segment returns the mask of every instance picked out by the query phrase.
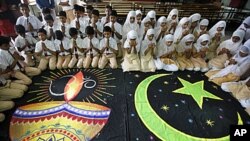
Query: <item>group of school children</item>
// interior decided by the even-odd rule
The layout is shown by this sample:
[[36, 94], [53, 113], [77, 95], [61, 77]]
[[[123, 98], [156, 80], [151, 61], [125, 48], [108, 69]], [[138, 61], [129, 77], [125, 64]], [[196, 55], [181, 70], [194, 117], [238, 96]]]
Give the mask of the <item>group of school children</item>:
[[[1, 74], [0, 79], [0, 101], [5, 103], [0, 106], [0, 112], [12, 108], [14, 104], [11, 99], [22, 97], [28, 87], [32, 82], [31, 77], [38, 75], [43, 71], [47, 69], [53, 70], [57, 69], [78, 68], [98, 68], [102, 69], [106, 67], [115, 68], [121, 67], [124, 72], [132, 71], [153, 72], [156, 70], [176, 71], [181, 70], [198, 71], [205, 72], [210, 81], [222, 86], [223, 90], [239, 94], [239, 87], [242, 86], [244, 98], [240, 97], [239, 100], [250, 98], [249, 79], [238, 82], [243, 74], [250, 68], [250, 16], [243, 21], [241, 26], [234, 32], [230, 39], [224, 41], [225, 37], [226, 21], [220, 21], [218, 22], [208, 31], [209, 21], [206, 19], [202, 19], [200, 14], [196, 13], [188, 17], [184, 17], [179, 20], [177, 9], [173, 9], [167, 17], [163, 16], [156, 20], [156, 15], [155, 11], [149, 11], [143, 19], [141, 10], [129, 11], [126, 20], [123, 25], [117, 22], [117, 12], [110, 6], [106, 6], [105, 17], [99, 18], [99, 10], [91, 9], [86, 15], [82, 6], [74, 5], [74, 19], [68, 19], [65, 11], [60, 11], [58, 17], [54, 18], [50, 15], [50, 9], [44, 9], [42, 22], [35, 16], [30, 14], [28, 5], [24, 4], [19, 5], [22, 16], [17, 19], [15, 27], [17, 37], [13, 38], [0, 36], [0, 70]], [[0, 113], [0, 120], [4, 120], [4, 114]]]

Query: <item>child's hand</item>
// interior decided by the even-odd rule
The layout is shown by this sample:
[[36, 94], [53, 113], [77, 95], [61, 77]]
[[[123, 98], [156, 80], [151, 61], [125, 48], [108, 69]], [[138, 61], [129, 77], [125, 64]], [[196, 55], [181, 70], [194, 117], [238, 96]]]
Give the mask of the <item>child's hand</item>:
[[176, 27], [177, 26], [177, 22], [172, 22], [171, 25], [171, 27]]
[[238, 63], [234, 60], [236, 59], [230, 59], [229, 61], [229, 65], [233, 65]]
[[206, 51], [200, 51], [200, 56], [201, 58], [205, 58], [206, 56]]
[[184, 30], [182, 33], [183, 36], [187, 35], [189, 31], [188, 30]]
[[74, 25], [76, 25], [76, 29], [80, 29], [80, 24], [79, 20], [76, 20], [76, 24]]
[[32, 23], [28, 23], [28, 31], [32, 32], [34, 30], [32, 25], [30, 24]]
[[42, 42], [42, 46], [43, 50], [47, 51], [47, 49], [45, 45], [46, 44]]

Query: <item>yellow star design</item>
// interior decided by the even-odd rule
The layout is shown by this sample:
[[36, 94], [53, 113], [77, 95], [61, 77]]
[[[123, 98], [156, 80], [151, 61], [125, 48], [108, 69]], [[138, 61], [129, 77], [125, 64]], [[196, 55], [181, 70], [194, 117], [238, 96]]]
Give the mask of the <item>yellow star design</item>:
[[164, 111], [167, 112], [169, 109], [170, 108], [166, 105], [164, 105], [160, 108]]
[[206, 121], [206, 124], [211, 127], [214, 126], [214, 121], [211, 121], [210, 119]]
[[203, 86], [204, 88], [204, 81], [200, 81], [195, 83], [191, 83], [187, 81], [180, 78], [178, 78], [184, 87], [178, 89], [172, 92], [182, 94], [193, 96], [192, 97], [201, 109], [202, 109], [203, 102], [203, 98], [205, 97], [213, 99], [222, 100], [222, 99], [216, 96], [205, 90], [204, 90]]

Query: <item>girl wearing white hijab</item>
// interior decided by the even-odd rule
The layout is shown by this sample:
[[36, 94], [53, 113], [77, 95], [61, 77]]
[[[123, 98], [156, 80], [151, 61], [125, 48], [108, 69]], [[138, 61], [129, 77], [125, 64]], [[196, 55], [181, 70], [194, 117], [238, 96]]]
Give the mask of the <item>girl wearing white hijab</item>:
[[136, 22], [135, 20], [136, 16], [136, 12], [134, 11], [129, 11], [128, 15], [127, 16], [126, 20], [123, 26], [123, 34], [124, 40], [126, 39], [127, 35], [128, 32], [132, 30], [135, 30], [138, 34], [139, 30], [139, 26]]
[[156, 28], [155, 29], [156, 33], [155, 36], [156, 42], [159, 42], [163, 37], [169, 33], [168, 30], [168, 24], [167, 20], [165, 16], [161, 16], [158, 20], [157, 23], [158, 27]]
[[194, 39], [194, 38], [193, 34], [189, 34], [185, 36], [184, 36], [178, 45], [176, 49], [177, 53], [177, 61], [179, 65], [179, 69], [183, 71], [184, 70], [186, 69], [192, 71], [194, 67], [192, 62], [191, 59], [192, 50]]
[[189, 34], [190, 30], [189, 32], [189, 22], [190, 24], [189, 18], [185, 17], [183, 17], [180, 21], [178, 25], [174, 34], [174, 43], [178, 44], [182, 38], [188, 34]]
[[176, 29], [178, 22], [179, 22], [178, 11], [177, 9], [172, 9], [169, 14], [167, 18], [167, 22], [168, 20], [170, 25], [168, 31], [173, 35]]
[[175, 50], [175, 44], [173, 44], [173, 41], [174, 39], [172, 34], [167, 34], [169, 35], [165, 35], [163, 39], [160, 42], [157, 47], [157, 51], [156, 55], [157, 59], [155, 61], [156, 68], [159, 70], [163, 69], [167, 71], [176, 71], [178, 70], [178, 66], [176, 61], [174, 61], [176, 51]]
[[226, 22], [224, 21], [220, 21], [218, 22], [209, 30], [209, 34], [211, 38], [211, 43], [209, 47], [209, 50], [207, 55], [207, 59], [211, 60], [215, 55], [216, 57], [216, 51], [218, 47], [223, 40], [224, 36], [225, 38], [225, 34]]
[[138, 34], [140, 42], [141, 41], [145, 39], [146, 35], [148, 29], [152, 28], [151, 25], [151, 23], [150, 18], [146, 17], [142, 20], [142, 27], [140, 32]]
[[141, 10], [136, 10], [136, 22], [139, 26], [140, 29], [141, 27], [142, 18], [142, 14]]
[[142, 42], [142, 43], [140, 51], [141, 67], [141, 71], [144, 72], [154, 72], [156, 69], [156, 67], [154, 63], [154, 57], [156, 53], [156, 41], [154, 37], [155, 31], [154, 33], [154, 29], [148, 29], [145, 39]]
[[152, 10], [148, 12], [146, 16], [146, 17], [150, 18], [151, 23], [150, 21], [150, 23], [152, 28], [155, 28], [157, 26], [156, 23], [156, 12], [153, 10]]
[[245, 31], [245, 34], [244, 39], [246, 42], [249, 38], [250, 40], [250, 16], [248, 16], [242, 23], [238, 29], [240, 29], [244, 31]]
[[199, 27], [199, 22], [201, 18], [201, 15], [198, 13], [196, 13], [192, 15], [189, 17], [189, 19], [191, 23], [190, 29], [190, 33], [193, 34]]
[[194, 34], [195, 38], [196, 41], [201, 35], [205, 34], [209, 34], [209, 32], [207, 30], [208, 24], [209, 26], [209, 21], [206, 19], [202, 19], [204, 20], [201, 20], [197, 29], [198, 30], [195, 30], [193, 34]]
[[204, 72], [208, 71], [208, 66], [205, 60], [206, 53], [208, 49], [208, 45], [210, 41], [210, 36], [208, 34], [204, 34], [200, 36], [197, 41], [194, 45], [193, 51], [192, 55], [191, 60], [194, 66], [194, 71], [199, 71]]
[[140, 44], [137, 33], [135, 30], [132, 30], [128, 32], [126, 42], [125, 40], [124, 47], [124, 59], [121, 65], [123, 70], [123, 72], [132, 71], [139, 71], [140, 69], [140, 61], [138, 53], [139, 53], [140, 49]]
[[237, 54], [232, 58], [230, 59], [228, 64], [224, 69], [220, 70], [210, 71], [205, 74], [208, 78], [209, 76], [209, 81], [211, 81], [217, 84], [217, 85], [221, 85], [222, 83], [229, 82], [237, 81], [239, 80], [241, 75], [242, 75], [249, 69], [250, 63], [250, 40], [248, 40], [241, 48]]
[[245, 34], [244, 31], [240, 30], [236, 30], [233, 34], [231, 38], [225, 41], [223, 41], [217, 49], [217, 56], [208, 62], [209, 66], [209, 67], [215, 70], [224, 68], [224, 65], [228, 59], [235, 55], [238, 51], [242, 45], [242, 41], [244, 37]]

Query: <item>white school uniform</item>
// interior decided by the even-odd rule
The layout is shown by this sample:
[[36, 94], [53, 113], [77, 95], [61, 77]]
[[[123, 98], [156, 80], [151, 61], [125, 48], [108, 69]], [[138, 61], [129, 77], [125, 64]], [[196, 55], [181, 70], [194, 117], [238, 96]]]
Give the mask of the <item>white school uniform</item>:
[[[243, 37], [244, 39], [245, 32], [241, 30], [236, 30], [233, 34], [231, 38], [225, 41], [223, 41], [217, 49], [217, 56], [211, 60], [210, 59], [209, 64], [210, 68], [216, 69], [220, 69], [224, 68], [224, 66], [225, 62], [229, 59], [227, 55], [228, 54], [220, 54], [219, 56], [219, 52], [222, 51], [223, 48], [227, 49], [231, 52], [229, 53], [234, 56], [239, 50], [242, 45]], [[232, 40], [232, 39], [235, 35], [236, 36], [240, 38], [241, 39], [237, 42], [235, 44]]]
[[[98, 21], [98, 22], [95, 23], [97, 28], [97, 30], [99, 30], [102, 34], [103, 32], [103, 24], [102, 23]], [[97, 32], [96, 34], [96, 38], [98, 38], [100, 40], [104, 37], [100, 36]], [[92, 23], [90, 23], [90, 26], [94, 27]], [[95, 35], [95, 34], [94, 33], [94, 35]]]
[[134, 11], [129, 11], [128, 15], [127, 16], [126, 20], [123, 26], [123, 35], [124, 41], [126, 39], [127, 35], [128, 32], [132, 30], [135, 30], [138, 34], [139, 30], [139, 26], [136, 22], [135, 20], [134, 23], [131, 23], [130, 20], [131, 17], [135, 17], [136, 19], [136, 12]]
[[[55, 52], [56, 50], [56, 49], [53, 42], [49, 40], [46, 39], [45, 41], [39, 41], [36, 43], [35, 52], [37, 53], [42, 51], [42, 56], [45, 56], [45, 51], [43, 51], [42, 44], [43, 42], [47, 48]], [[53, 55], [48, 51], [46, 52], [48, 56], [49, 56]]]
[[[33, 15], [29, 15], [29, 17], [21, 16], [17, 19], [16, 24], [16, 25], [20, 24], [24, 26], [26, 31], [28, 31], [28, 22], [32, 25], [33, 29], [36, 29], [37, 30], [43, 26], [42, 22], [35, 16]], [[28, 32], [29, 35], [37, 36], [37, 32], [31, 32], [33, 33]]]
[[[94, 37], [94, 38], [91, 39], [91, 42], [94, 47], [100, 50], [99, 40], [98, 39]], [[87, 37], [86, 36], [83, 40], [83, 47], [87, 49], [88, 48], [90, 47], [90, 39]], [[96, 52], [93, 48], [92, 52], [87, 52], [87, 55], [91, 55], [92, 54], [94, 56], [98, 55], [100, 53]]]
[[[178, 12], [179, 14], [178, 9], [172, 9], [169, 14], [167, 18], [167, 21], [169, 21], [169, 25], [173, 24], [171, 23], [176, 23], [178, 26], [179, 20]], [[169, 32], [171, 32], [169, 33], [173, 35], [175, 31], [175, 29], [171, 29]], [[173, 21], [172, 16], [173, 16], [176, 15], [176, 19], [174, 20]], [[169, 27], [170, 29], [170, 26]]]
[[245, 28], [244, 24], [248, 25], [249, 27], [250, 23], [250, 16], [248, 16], [242, 23], [239, 27], [238, 29], [243, 30], [245, 32], [245, 36], [244, 37], [245, 41], [249, 39], [250, 39], [250, 28]]
[[[166, 43], [168, 41], [172, 41], [172, 43], [174, 39], [172, 34], [167, 34], [169, 35], [165, 35], [163, 39], [160, 42], [157, 47], [157, 50], [156, 55], [157, 59], [155, 61], [156, 68], [159, 70], [163, 69], [167, 71], [176, 71], [178, 70], [178, 66], [176, 65], [176, 61], [173, 60], [173, 58], [164, 58], [164, 60], [160, 60], [162, 59], [160, 57], [165, 54], [173, 53], [175, 51], [175, 47], [173, 42], [171, 46], [167, 46]], [[162, 62], [165, 60], [169, 60], [169, 61], [165, 63], [166, 62]]]
[[174, 43], [176, 43], [180, 41], [181, 39], [182, 34], [185, 30], [189, 30], [189, 27], [188, 27], [185, 29], [184, 30], [182, 26], [187, 22], [191, 22], [190, 21], [188, 17], [183, 17], [179, 22], [176, 28], [176, 30], [174, 34]]
[[[82, 32], [78, 35], [82, 34], [84, 38], [85, 36], [86, 38], [85, 29], [87, 27], [88, 23], [87, 23], [83, 20], [82, 19], [78, 19], [80, 24], [80, 28], [79, 31]], [[76, 29], [76, 24], [77, 18], [75, 18], [75, 19], [71, 21], [70, 25], [72, 26], [70, 27], [75, 27]]]
[[[156, 68], [155, 63], [154, 65], [154, 60], [153, 55], [149, 51], [145, 56], [144, 52], [148, 49], [149, 44], [155, 44], [155, 48], [153, 50], [153, 54], [157, 53], [156, 52], [156, 41], [154, 37], [151, 42], [148, 38], [149, 37], [145, 37], [145, 40], [142, 41], [142, 44], [140, 50], [141, 67], [141, 71], [144, 72], [154, 72]], [[149, 29], [147, 32], [146, 36], [150, 35], [155, 34], [154, 29]]]
[[[24, 37], [20, 35], [19, 35], [15, 38], [15, 42], [14, 44], [16, 48], [20, 48], [24, 46], [26, 42], [26, 39], [28, 43], [32, 45], [36, 44], [37, 42], [37, 40], [33, 37], [27, 34], [26, 33], [25, 37]], [[25, 52], [28, 52], [33, 50], [36, 48], [33, 46], [30, 47], [32, 48], [27, 48], [27, 47], [20, 52], [22, 56], [24, 56], [25, 58], [26, 54]]]
[[[114, 25], [115, 31], [119, 33], [121, 35], [123, 35], [122, 25], [117, 22], [115, 22]], [[114, 33], [114, 37], [113, 37], [116, 41], [117, 43], [121, 43], [121, 39], [118, 39], [116, 35]], [[108, 27], [112, 28], [112, 22], [108, 22], [110, 23], [105, 24], [105, 26], [110, 26]]]
[[65, 33], [64, 33], [67, 38], [71, 38], [71, 36], [69, 34], [69, 30], [71, 27], [72, 26], [68, 23], [64, 23], [60, 22], [56, 25], [55, 30], [59, 30], [62, 31], [62, 26], [65, 26]]
[[131, 53], [130, 54], [125, 51], [124, 57], [123, 61], [121, 65], [123, 70], [123, 72], [132, 71], [139, 71], [141, 67], [140, 63], [139, 54], [138, 56], [140, 49], [140, 42], [136, 31], [132, 30], [127, 34], [127, 38], [124, 44], [124, 48], [126, 49], [131, 48], [130, 44], [129, 43], [131, 39], [136, 39], [136, 43], [137, 43], [136, 47], [135, 47], [137, 52], [135, 54], [134, 52], [134, 48], [131, 49]]
[[59, 51], [59, 54], [57, 54], [61, 56], [66, 55], [64, 56], [69, 55], [70, 55], [70, 52], [64, 51], [66, 52], [62, 52], [60, 51], [61, 41], [63, 44], [63, 46], [65, 50], [69, 50], [70, 48], [70, 39], [66, 37], [64, 37], [62, 41], [57, 39], [54, 40], [54, 44], [56, 51]]

